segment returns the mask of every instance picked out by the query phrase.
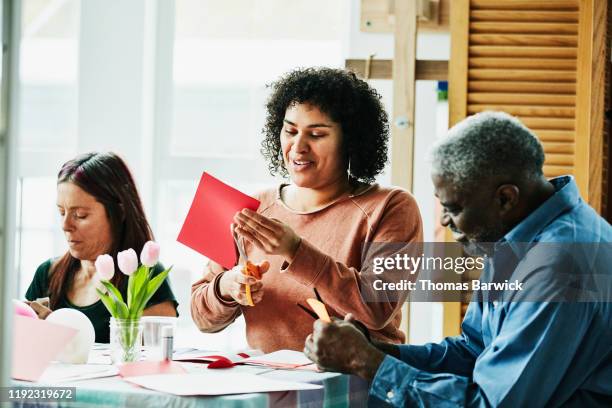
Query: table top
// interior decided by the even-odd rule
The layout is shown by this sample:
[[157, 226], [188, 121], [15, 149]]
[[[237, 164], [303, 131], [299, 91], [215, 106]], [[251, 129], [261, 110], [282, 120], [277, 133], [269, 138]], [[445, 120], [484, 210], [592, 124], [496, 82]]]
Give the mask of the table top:
[[[42, 387], [47, 386], [76, 387], [76, 399], [70, 402], [58, 401], [44, 406], [57, 407], [147, 407], [161, 406], [186, 408], [207, 407], [311, 407], [354, 407], [367, 406], [368, 384], [357, 377], [333, 373], [320, 373], [296, 370], [283, 370], [243, 365], [223, 370], [230, 370], [259, 375], [272, 379], [319, 384], [323, 385], [323, 389], [261, 393], [255, 393], [231, 395], [187, 397], [163, 393], [139, 387], [125, 381], [119, 376], [71, 381], [43, 381], [33, 383], [15, 380], [14, 385], [18, 387]], [[188, 373], [196, 373], [202, 370], [209, 370], [205, 364], [191, 363], [180, 363], [186, 368]], [[107, 364], [100, 366], [112, 367]]]

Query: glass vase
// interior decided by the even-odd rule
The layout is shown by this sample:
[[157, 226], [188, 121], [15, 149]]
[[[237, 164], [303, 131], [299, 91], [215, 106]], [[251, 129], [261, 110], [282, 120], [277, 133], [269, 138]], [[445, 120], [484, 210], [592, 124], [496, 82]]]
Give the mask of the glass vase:
[[120, 319], [110, 318], [110, 351], [113, 364], [119, 364], [137, 361], [140, 359], [141, 353], [143, 326], [141, 319]]

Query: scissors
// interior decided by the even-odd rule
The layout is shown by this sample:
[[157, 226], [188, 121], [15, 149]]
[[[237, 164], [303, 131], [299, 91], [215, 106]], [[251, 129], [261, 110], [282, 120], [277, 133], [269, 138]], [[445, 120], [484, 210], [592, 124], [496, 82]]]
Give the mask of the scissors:
[[[238, 265], [242, 266], [242, 273], [247, 276], [253, 276], [258, 279], [262, 278], [257, 266], [250, 263], [248, 260], [242, 237], [238, 238], [234, 230], [232, 224], [231, 229], [232, 235], [239, 253]], [[247, 300], [248, 306], [254, 306], [251, 293], [251, 288], [249, 284], [245, 284], [245, 293]], [[256, 269], [252, 271], [257, 273], [251, 273], [251, 269]]]
[[239, 253], [239, 257], [238, 262], [239, 265], [244, 266], [246, 265], [248, 259], [246, 253], [243, 242], [242, 237], [238, 238], [236, 233], [234, 231], [233, 226], [232, 224], [231, 232], [237, 248]]
[[[297, 302], [297, 306], [298, 306], [309, 315], [315, 319], [320, 319], [326, 322], [330, 323], [331, 321], [326, 309], [325, 304], [316, 288], [313, 288], [316, 298], [317, 299], [307, 299], [308, 304], [314, 309], [314, 311], [309, 309], [303, 305]], [[371, 341], [371, 337], [369, 331], [366, 326], [361, 322], [353, 319], [352, 323], [359, 329], [363, 332], [368, 341]]]
[[[303, 305], [299, 303], [297, 303], [298, 308], [299, 307], [309, 315], [315, 319], [319, 319], [319, 316], [314, 312]], [[322, 302], [317, 290], [314, 287], [315, 294], [318, 300]]]
[[313, 310], [311, 310], [299, 303], [296, 304], [308, 314], [315, 319], [320, 319], [326, 322], [330, 323], [331, 321], [324, 302], [323, 301], [316, 288], [313, 288], [315, 293], [316, 299], [310, 298], [306, 300], [309, 305]]

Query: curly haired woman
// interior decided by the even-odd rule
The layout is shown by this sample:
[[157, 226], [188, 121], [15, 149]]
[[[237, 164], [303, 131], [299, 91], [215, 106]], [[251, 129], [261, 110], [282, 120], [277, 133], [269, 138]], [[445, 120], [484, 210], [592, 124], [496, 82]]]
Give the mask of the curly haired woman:
[[[242, 313], [246, 321], [247, 340], [250, 346], [268, 352], [283, 349], [302, 350], [305, 339], [312, 329], [313, 320], [295, 305], [313, 296], [313, 289], [317, 288], [331, 316], [342, 317], [350, 313], [368, 329], [373, 338], [399, 343], [406, 339], [398, 327], [401, 321], [400, 302], [364, 302], [360, 294], [360, 275], [363, 245], [370, 242], [418, 242], [422, 240], [421, 218], [414, 198], [403, 189], [379, 187], [374, 181], [387, 162], [388, 121], [378, 93], [352, 73], [331, 68], [309, 68], [292, 71], [273, 83], [268, 104], [262, 152], [268, 162], [271, 173], [289, 177], [290, 183], [259, 193], [260, 206], [257, 212], [246, 210], [236, 214], [234, 221], [235, 232], [245, 240], [249, 261], [258, 262], [269, 261], [269, 268], [260, 280], [243, 275], [239, 266], [226, 270], [212, 262], [207, 265], [205, 276], [192, 286], [191, 309], [194, 321], [203, 332], [221, 331]], [[254, 307], [249, 307], [245, 291], [249, 283]]]

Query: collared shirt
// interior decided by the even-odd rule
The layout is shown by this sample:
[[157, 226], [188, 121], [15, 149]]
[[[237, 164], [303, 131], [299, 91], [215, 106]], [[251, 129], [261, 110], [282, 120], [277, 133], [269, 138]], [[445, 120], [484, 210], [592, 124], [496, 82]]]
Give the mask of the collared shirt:
[[[553, 302], [531, 301], [495, 302], [479, 301], [470, 303], [463, 322], [461, 335], [444, 339], [441, 343], [418, 346], [400, 345], [400, 359], [387, 355], [380, 366], [370, 388], [370, 405], [455, 407], [460, 406], [552, 407], [559, 406], [612, 406], [612, 300], [605, 302]], [[557, 192], [505, 236], [500, 242], [541, 243], [612, 243], [612, 227], [581, 199], [575, 181], [569, 175], [551, 180]], [[554, 291], [563, 286], [553, 284], [561, 279], [555, 273], [563, 262], [570, 262], [572, 254], [566, 254], [566, 258], [542, 257], [529, 265], [534, 276], [543, 276], [554, 281], [549, 290]], [[612, 282], [612, 268], [603, 268], [604, 282]]]

